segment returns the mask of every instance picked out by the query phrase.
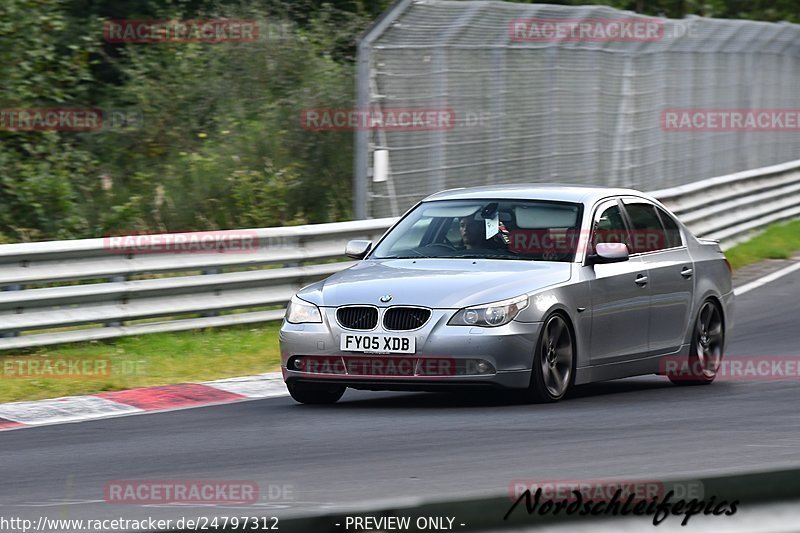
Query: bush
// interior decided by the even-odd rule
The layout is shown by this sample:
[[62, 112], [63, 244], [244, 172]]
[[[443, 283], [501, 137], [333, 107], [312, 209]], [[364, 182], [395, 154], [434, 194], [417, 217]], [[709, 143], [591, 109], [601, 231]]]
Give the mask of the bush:
[[[94, 107], [131, 111], [142, 119], [131, 127], [87, 133], [41, 132], [2, 132], [0, 191], [0, 233], [10, 240], [35, 240], [101, 236], [110, 232], [199, 230], [325, 222], [349, 219], [351, 211], [352, 133], [305, 132], [298, 121], [303, 108], [348, 107], [353, 105], [355, 37], [369, 21], [369, 17], [324, 6], [296, 22], [279, 3], [266, 10], [255, 0], [234, 7], [204, 5], [191, 12], [171, 7], [136, 18], [167, 19], [208, 18], [256, 19], [262, 36], [252, 43], [175, 43], [111, 45], [102, 41], [102, 20], [90, 17], [82, 25], [67, 16], [64, 3], [12, 0], [3, 7], [2, 20], [14, 20], [14, 25], [0, 23], [0, 43], [7, 73], [2, 85], [3, 107]], [[10, 66], [28, 56], [22, 75]]]

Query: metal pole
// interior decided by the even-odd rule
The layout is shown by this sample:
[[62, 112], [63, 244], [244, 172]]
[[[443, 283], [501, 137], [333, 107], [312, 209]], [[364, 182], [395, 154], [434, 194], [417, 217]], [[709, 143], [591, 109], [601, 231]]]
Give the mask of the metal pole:
[[[373, 42], [402, 15], [411, 4], [413, 0], [398, 0], [388, 8], [362, 36], [359, 42], [357, 54], [356, 101], [357, 110], [368, 111], [369, 107], [370, 93], [369, 80], [372, 60], [371, 49]], [[353, 187], [353, 220], [362, 220], [369, 217], [368, 200], [369, 131], [363, 128], [357, 128], [355, 135]]]
[[[355, 133], [353, 189], [353, 220], [362, 220], [367, 218], [367, 183], [369, 131], [363, 127], [358, 127]], [[365, 41], [358, 46], [356, 89], [357, 94], [356, 106], [359, 111], [367, 111], [369, 106], [370, 45]]]

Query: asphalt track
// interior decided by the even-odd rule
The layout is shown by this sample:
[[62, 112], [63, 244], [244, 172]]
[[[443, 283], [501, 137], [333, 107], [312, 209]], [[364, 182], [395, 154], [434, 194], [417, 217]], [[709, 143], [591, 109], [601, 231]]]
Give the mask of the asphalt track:
[[[342, 510], [378, 502], [408, 503], [417, 498], [444, 499], [460, 495], [504, 494], [513, 480], [576, 480], [580, 479], [690, 477], [694, 475], [800, 466], [800, 384], [799, 380], [718, 381], [707, 387], [674, 387], [664, 378], [650, 376], [578, 387], [567, 400], [555, 405], [513, 405], [489, 398], [407, 393], [347, 392], [339, 405], [319, 407], [298, 405], [286, 397], [180, 411], [42, 427], [0, 433], [0, 516], [65, 518], [170, 517], [271, 514], [283, 519], [306, 511]], [[736, 327], [728, 355], [800, 356], [799, 270], [737, 298]], [[261, 487], [263, 501], [251, 506], [144, 506], [109, 504], [102, 499], [105, 483], [121, 479], [198, 479], [253, 480]], [[292, 492], [270, 500], [269, 487], [288, 486]]]

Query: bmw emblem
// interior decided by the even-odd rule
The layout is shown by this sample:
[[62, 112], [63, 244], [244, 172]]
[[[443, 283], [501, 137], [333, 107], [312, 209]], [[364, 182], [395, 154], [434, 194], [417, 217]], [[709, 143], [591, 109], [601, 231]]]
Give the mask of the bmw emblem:
[[381, 296], [380, 299], [381, 302], [386, 303], [392, 300], [392, 295], [387, 295]]

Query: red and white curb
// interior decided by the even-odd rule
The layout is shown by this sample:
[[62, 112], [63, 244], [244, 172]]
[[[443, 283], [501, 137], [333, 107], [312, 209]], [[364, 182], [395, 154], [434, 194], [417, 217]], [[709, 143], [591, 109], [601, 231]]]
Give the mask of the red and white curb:
[[197, 383], [159, 386], [70, 397], [0, 404], [0, 431], [25, 427], [75, 422], [136, 414], [147, 412], [173, 410], [289, 395], [280, 372]]

